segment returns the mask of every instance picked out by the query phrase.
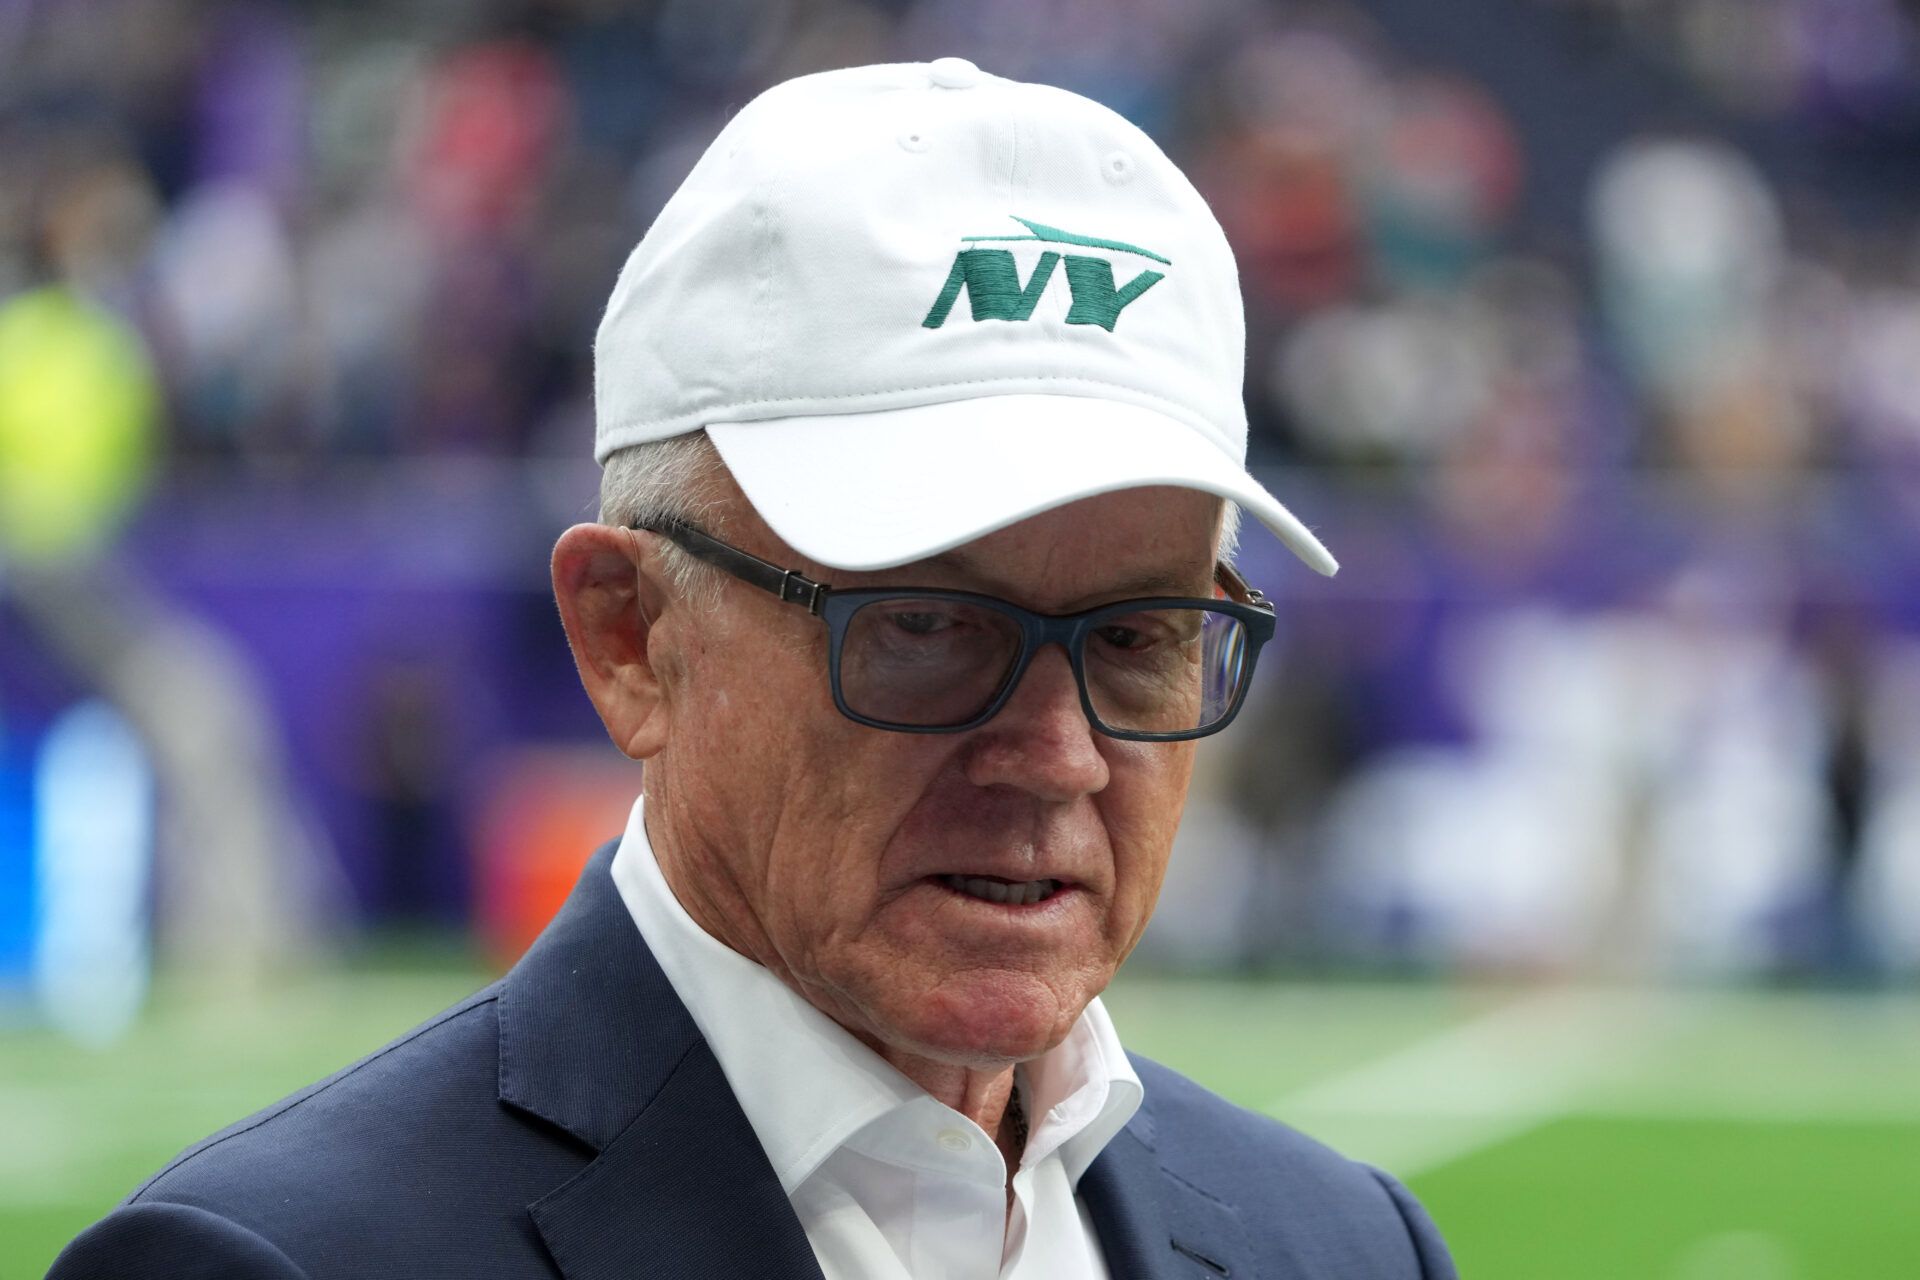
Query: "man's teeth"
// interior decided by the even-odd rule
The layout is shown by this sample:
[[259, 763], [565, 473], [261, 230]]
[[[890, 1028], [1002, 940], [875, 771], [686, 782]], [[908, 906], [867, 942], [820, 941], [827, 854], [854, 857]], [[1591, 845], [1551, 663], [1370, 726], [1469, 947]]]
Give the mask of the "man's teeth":
[[1013, 905], [1033, 905], [1049, 897], [1061, 887], [1061, 882], [1052, 878], [1016, 883], [980, 877], [972, 877], [949, 874], [941, 877], [947, 886], [970, 896], [997, 903]]

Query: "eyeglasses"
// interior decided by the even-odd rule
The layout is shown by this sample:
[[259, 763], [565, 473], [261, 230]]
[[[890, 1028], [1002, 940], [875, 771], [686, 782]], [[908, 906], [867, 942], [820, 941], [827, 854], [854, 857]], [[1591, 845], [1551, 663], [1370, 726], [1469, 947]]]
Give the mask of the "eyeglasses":
[[915, 733], [956, 733], [982, 726], [1005, 706], [1037, 651], [1056, 643], [1067, 653], [1085, 715], [1094, 728], [1118, 740], [1173, 741], [1208, 736], [1229, 724], [1243, 702], [1259, 651], [1275, 631], [1274, 607], [1225, 563], [1216, 565], [1215, 580], [1226, 599], [1149, 598], [1118, 601], [1064, 616], [1037, 613], [996, 597], [960, 591], [918, 588], [838, 589], [765, 561], [675, 519], [637, 527], [661, 535], [694, 557], [823, 619], [830, 633], [829, 671], [834, 703], [848, 719], [879, 729]]

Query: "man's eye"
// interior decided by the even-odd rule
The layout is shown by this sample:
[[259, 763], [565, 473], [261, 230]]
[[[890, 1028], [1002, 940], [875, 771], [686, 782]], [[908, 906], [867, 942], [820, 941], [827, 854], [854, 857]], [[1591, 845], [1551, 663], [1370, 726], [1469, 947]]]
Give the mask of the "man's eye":
[[1153, 644], [1153, 638], [1137, 628], [1114, 625], [1099, 628], [1098, 633], [1105, 644], [1114, 649], [1126, 652], [1138, 651]]
[[953, 623], [952, 617], [946, 613], [930, 611], [892, 612], [889, 617], [894, 628], [909, 635], [924, 636], [935, 634], [950, 627]]

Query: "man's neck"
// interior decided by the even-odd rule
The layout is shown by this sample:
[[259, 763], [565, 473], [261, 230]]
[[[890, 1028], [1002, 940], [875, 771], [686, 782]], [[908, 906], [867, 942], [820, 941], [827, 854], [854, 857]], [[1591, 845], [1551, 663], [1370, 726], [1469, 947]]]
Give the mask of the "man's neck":
[[886, 1061], [937, 1099], [974, 1121], [984, 1132], [993, 1135], [1006, 1167], [1006, 1212], [1011, 1215], [1014, 1202], [1013, 1180], [1021, 1166], [1029, 1127], [1023, 1104], [1019, 1101], [1014, 1065], [991, 1071], [962, 1068], [904, 1054], [883, 1045], [871, 1045]]
[[852, 1033], [866, 1041], [881, 1057], [933, 1097], [975, 1122], [985, 1132], [994, 1136], [1011, 1172], [1018, 1167], [1024, 1140], [1020, 1113], [1009, 1106], [1015, 1090], [1015, 1069], [1013, 1065], [987, 1069], [963, 1067], [910, 1054], [884, 1044], [876, 1044], [856, 1030]]

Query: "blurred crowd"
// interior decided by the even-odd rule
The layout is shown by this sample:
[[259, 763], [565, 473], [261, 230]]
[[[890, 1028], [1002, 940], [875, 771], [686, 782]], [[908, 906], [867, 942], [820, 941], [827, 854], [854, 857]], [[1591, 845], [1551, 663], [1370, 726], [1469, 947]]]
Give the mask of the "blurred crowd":
[[[730, 112], [773, 81], [833, 65], [960, 54], [1001, 75], [1056, 83], [1108, 103], [1150, 132], [1195, 178], [1235, 245], [1247, 298], [1252, 456], [1348, 566], [1332, 584], [1306, 583], [1258, 544], [1247, 551], [1283, 604], [1283, 644], [1241, 728], [1210, 749], [1155, 945], [1170, 959], [1878, 975], [1920, 967], [1920, 167], [1896, 160], [1843, 210], [1794, 157], [1837, 145], [1920, 156], [1920, 6], [1895, 0], [1450, 0], [1445, 9], [1499, 32], [1519, 76], [1472, 75], [1422, 46], [1420, 3], [1353, 0], [334, 0], [0, 0], [0, 565], [55, 561], [109, 542], [155, 486], [328, 476], [372, 458], [402, 469], [490, 459], [510, 473], [588, 452], [591, 335], [622, 258]], [[1555, 93], [1554, 60], [1572, 58], [1627, 99], [1654, 76], [1689, 110], [1594, 120]], [[1540, 172], [1567, 173], [1562, 147], [1591, 149], [1575, 191], [1542, 192]], [[413, 732], [366, 733], [373, 772]], [[368, 914], [404, 909], [373, 876], [359, 890]]]
[[1794, 116], [1830, 135], [1911, 136], [1920, 125], [1920, 10], [1908, 0], [1530, 0], [1588, 22], [1602, 38], [1620, 32], [1654, 56], [1669, 62], [1716, 104], [1741, 117], [1768, 119]]

